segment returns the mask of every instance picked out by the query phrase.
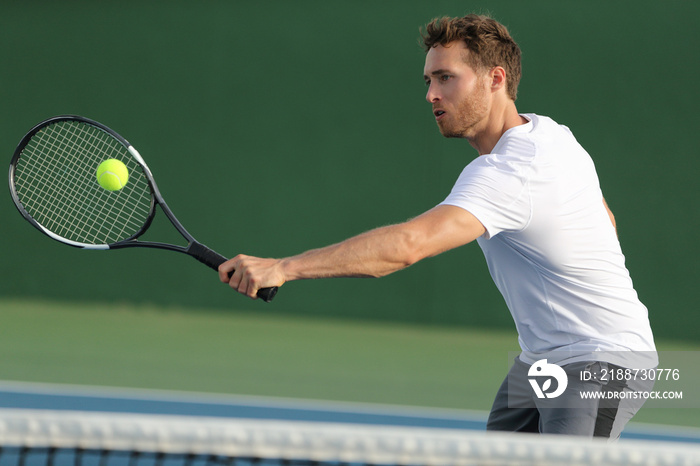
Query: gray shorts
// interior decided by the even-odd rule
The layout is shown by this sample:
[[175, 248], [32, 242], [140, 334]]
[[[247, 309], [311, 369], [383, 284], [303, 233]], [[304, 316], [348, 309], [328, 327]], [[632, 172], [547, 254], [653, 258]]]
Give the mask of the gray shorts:
[[[533, 382], [535, 377], [527, 374], [531, 366], [517, 358], [497, 394], [487, 422], [487, 430], [576, 435], [617, 439], [628, 421], [634, 416], [644, 403], [644, 397], [620, 396], [622, 392], [649, 391], [653, 388], [654, 380], [599, 380], [589, 374], [609, 374], [611, 370], [619, 367], [605, 362], [577, 362], [562, 366], [568, 381], [565, 390], [554, 398], [547, 398], [540, 389], [538, 397]], [[582, 398], [581, 392], [600, 393], [606, 397]], [[543, 384], [546, 389], [557, 384], [551, 381]]]

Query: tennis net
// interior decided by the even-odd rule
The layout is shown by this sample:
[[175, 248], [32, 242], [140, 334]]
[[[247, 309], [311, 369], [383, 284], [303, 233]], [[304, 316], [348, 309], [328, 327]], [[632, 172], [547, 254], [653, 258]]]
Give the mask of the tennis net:
[[700, 448], [690, 444], [653, 443], [627, 440], [614, 443], [560, 436], [479, 432], [462, 430], [322, 423], [136, 414], [0, 409], [0, 466], [184, 466], [363, 465], [664, 465], [700, 465]]

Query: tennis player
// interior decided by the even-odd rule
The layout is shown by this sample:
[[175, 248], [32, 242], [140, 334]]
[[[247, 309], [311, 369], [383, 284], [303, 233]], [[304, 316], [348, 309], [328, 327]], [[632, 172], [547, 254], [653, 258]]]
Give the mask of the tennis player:
[[[551, 433], [617, 438], [625, 425], [643, 404], [643, 396], [636, 399], [628, 394], [650, 389], [648, 381], [610, 379], [607, 375], [615, 368], [653, 368], [658, 363], [647, 311], [634, 290], [617, 237], [614, 217], [604, 199], [592, 160], [569, 129], [544, 116], [518, 113], [515, 103], [521, 72], [521, 51], [504, 26], [489, 17], [470, 15], [462, 18], [442, 18], [431, 21], [424, 30], [426, 95], [439, 129], [445, 137], [466, 139], [479, 155], [460, 174], [452, 190], [442, 203], [405, 223], [377, 228], [339, 243], [279, 260], [239, 255], [219, 267], [220, 279], [241, 293], [253, 298], [259, 288], [277, 286], [293, 280], [335, 277], [381, 277], [427, 258], [477, 240], [484, 254], [489, 270], [515, 321], [522, 350], [497, 393], [486, 428], [493, 430]], [[563, 368], [569, 380], [544, 383], [530, 370], [554, 365]], [[612, 400], [581, 400], [580, 390], [605, 391]], [[545, 387], [568, 386], [553, 404]], [[534, 387], [538, 383], [540, 397]]]

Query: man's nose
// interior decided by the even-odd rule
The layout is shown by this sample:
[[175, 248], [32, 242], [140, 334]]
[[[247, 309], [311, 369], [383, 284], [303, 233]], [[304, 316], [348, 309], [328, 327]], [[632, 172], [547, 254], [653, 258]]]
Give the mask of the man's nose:
[[436, 102], [440, 100], [440, 98], [439, 94], [433, 85], [431, 84], [428, 89], [427, 93], [426, 94], [426, 101], [431, 104]]

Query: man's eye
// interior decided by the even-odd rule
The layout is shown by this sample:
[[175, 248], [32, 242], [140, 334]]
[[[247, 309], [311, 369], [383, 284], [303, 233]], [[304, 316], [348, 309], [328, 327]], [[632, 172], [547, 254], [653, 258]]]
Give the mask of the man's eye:
[[447, 81], [449, 80], [451, 76], [449, 75], [441, 75], [440, 79], [442, 80], [440, 81]]

